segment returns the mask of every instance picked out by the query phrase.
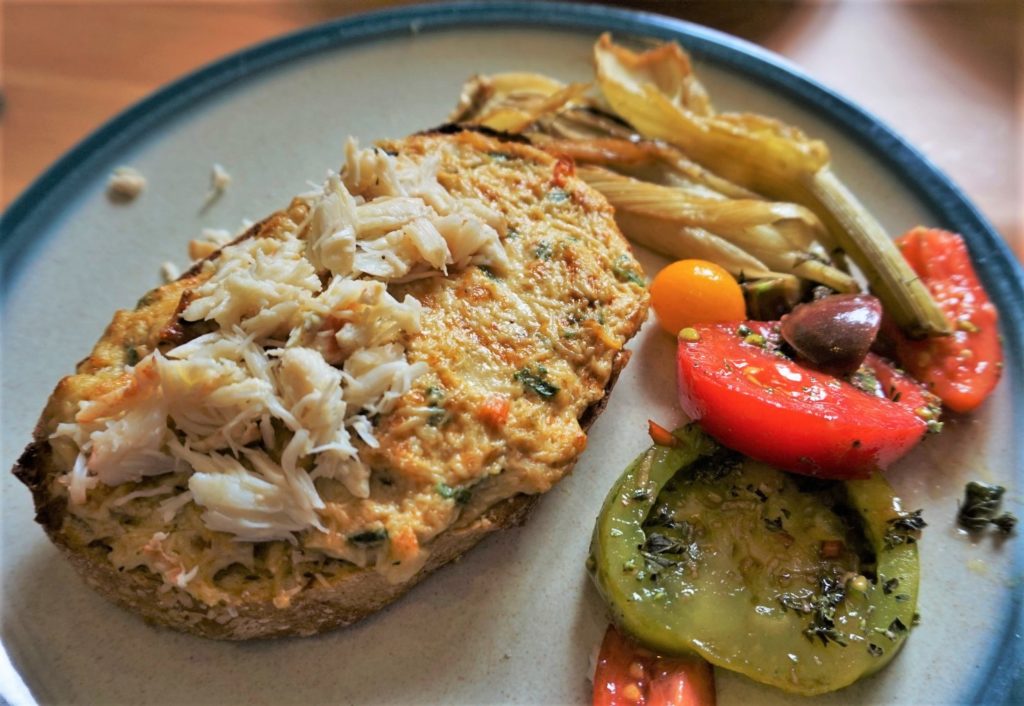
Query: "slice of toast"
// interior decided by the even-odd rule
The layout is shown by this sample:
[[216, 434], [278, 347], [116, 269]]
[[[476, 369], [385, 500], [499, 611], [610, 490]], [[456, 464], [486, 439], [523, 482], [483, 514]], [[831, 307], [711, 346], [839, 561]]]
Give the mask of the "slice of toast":
[[[531, 147], [471, 131], [421, 134], [360, 151], [350, 147], [346, 169], [319, 194], [305, 195], [195, 266], [178, 280], [148, 293], [132, 311], [119, 311], [90, 356], [58, 384], [14, 473], [32, 490], [39, 523], [92, 587], [150, 621], [207, 637], [229, 639], [311, 634], [353, 622], [384, 606], [497, 529], [522, 523], [536, 498], [569, 472], [586, 444], [585, 430], [600, 412], [629, 353], [621, 348], [645, 320], [648, 299], [638, 268], [604, 198], [573, 176], [571, 166]], [[360, 297], [327, 297], [348, 287]], [[395, 371], [382, 389], [379, 377]]]

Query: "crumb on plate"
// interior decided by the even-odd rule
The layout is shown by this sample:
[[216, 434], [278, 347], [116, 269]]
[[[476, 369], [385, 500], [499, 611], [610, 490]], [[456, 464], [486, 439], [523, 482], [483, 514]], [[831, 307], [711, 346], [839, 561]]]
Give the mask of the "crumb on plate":
[[113, 170], [108, 180], [107, 187], [108, 198], [119, 201], [133, 201], [147, 186], [147, 180], [136, 168], [125, 166], [119, 166]]

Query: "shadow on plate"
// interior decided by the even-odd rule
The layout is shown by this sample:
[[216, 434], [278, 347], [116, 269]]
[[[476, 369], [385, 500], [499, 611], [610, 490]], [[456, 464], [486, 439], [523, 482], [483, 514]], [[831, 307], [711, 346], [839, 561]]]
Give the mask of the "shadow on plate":
[[[497, 622], [508, 625], [515, 621], [515, 578], [528, 558], [514, 528], [488, 538], [463, 560], [442, 569], [393, 605], [352, 626], [314, 637], [240, 642], [216, 642], [145, 624], [140, 618], [109, 603], [85, 585], [48, 542], [26, 558], [7, 579], [6, 609], [2, 619], [5, 645], [24, 680], [39, 701], [97, 703], [283, 704], [311, 694], [320, 694], [337, 704], [422, 704], [425, 679], [436, 696], [439, 683], [447, 692], [450, 703], [460, 703], [467, 678], [485, 684], [487, 675], [503, 669], [510, 647], [478, 638], [471, 648], [469, 636], [486, 635], [483, 626]], [[436, 664], [434, 674], [402, 673], [397, 666]]]

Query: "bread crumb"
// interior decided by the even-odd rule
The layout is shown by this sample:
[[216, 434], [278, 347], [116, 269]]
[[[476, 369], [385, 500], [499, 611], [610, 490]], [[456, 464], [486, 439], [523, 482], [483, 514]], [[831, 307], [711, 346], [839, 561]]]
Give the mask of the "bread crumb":
[[118, 201], [133, 201], [147, 186], [147, 180], [136, 168], [125, 166], [120, 166], [114, 169], [108, 180], [107, 187], [108, 198]]
[[211, 176], [211, 190], [218, 192], [223, 192], [230, 185], [232, 178], [222, 165], [218, 163], [213, 164]]
[[213, 254], [220, 247], [215, 243], [208, 241], [194, 239], [188, 242], [188, 256], [194, 262], [208, 257]]
[[164, 283], [169, 283], [177, 280], [180, 276], [180, 270], [173, 262], [165, 261], [161, 266], [160, 270], [162, 279]]
[[203, 210], [207, 209], [216, 201], [217, 201], [231, 183], [232, 177], [222, 165], [218, 163], [214, 163], [211, 170], [210, 187], [203, 205]]
[[201, 232], [201, 239], [207, 241], [215, 243], [219, 246], [222, 246], [228, 243], [233, 237], [230, 231], [226, 229], [208, 228], [204, 228]]

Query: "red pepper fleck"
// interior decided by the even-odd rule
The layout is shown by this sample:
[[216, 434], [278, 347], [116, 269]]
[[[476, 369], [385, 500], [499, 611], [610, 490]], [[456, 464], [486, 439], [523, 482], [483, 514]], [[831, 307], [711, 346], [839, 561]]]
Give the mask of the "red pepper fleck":
[[654, 443], [663, 446], [668, 446], [672, 447], [676, 446], [678, 442], [675, 436], [669, 431], [652, 420], [648, 420], [650, 437]]
[[563, 188], [569, 179], [575, 175], [575, 168], [574, 161], [568, 157], [559, 157], [554, 166], [553, 171], [552, 184], [557, 187]]

